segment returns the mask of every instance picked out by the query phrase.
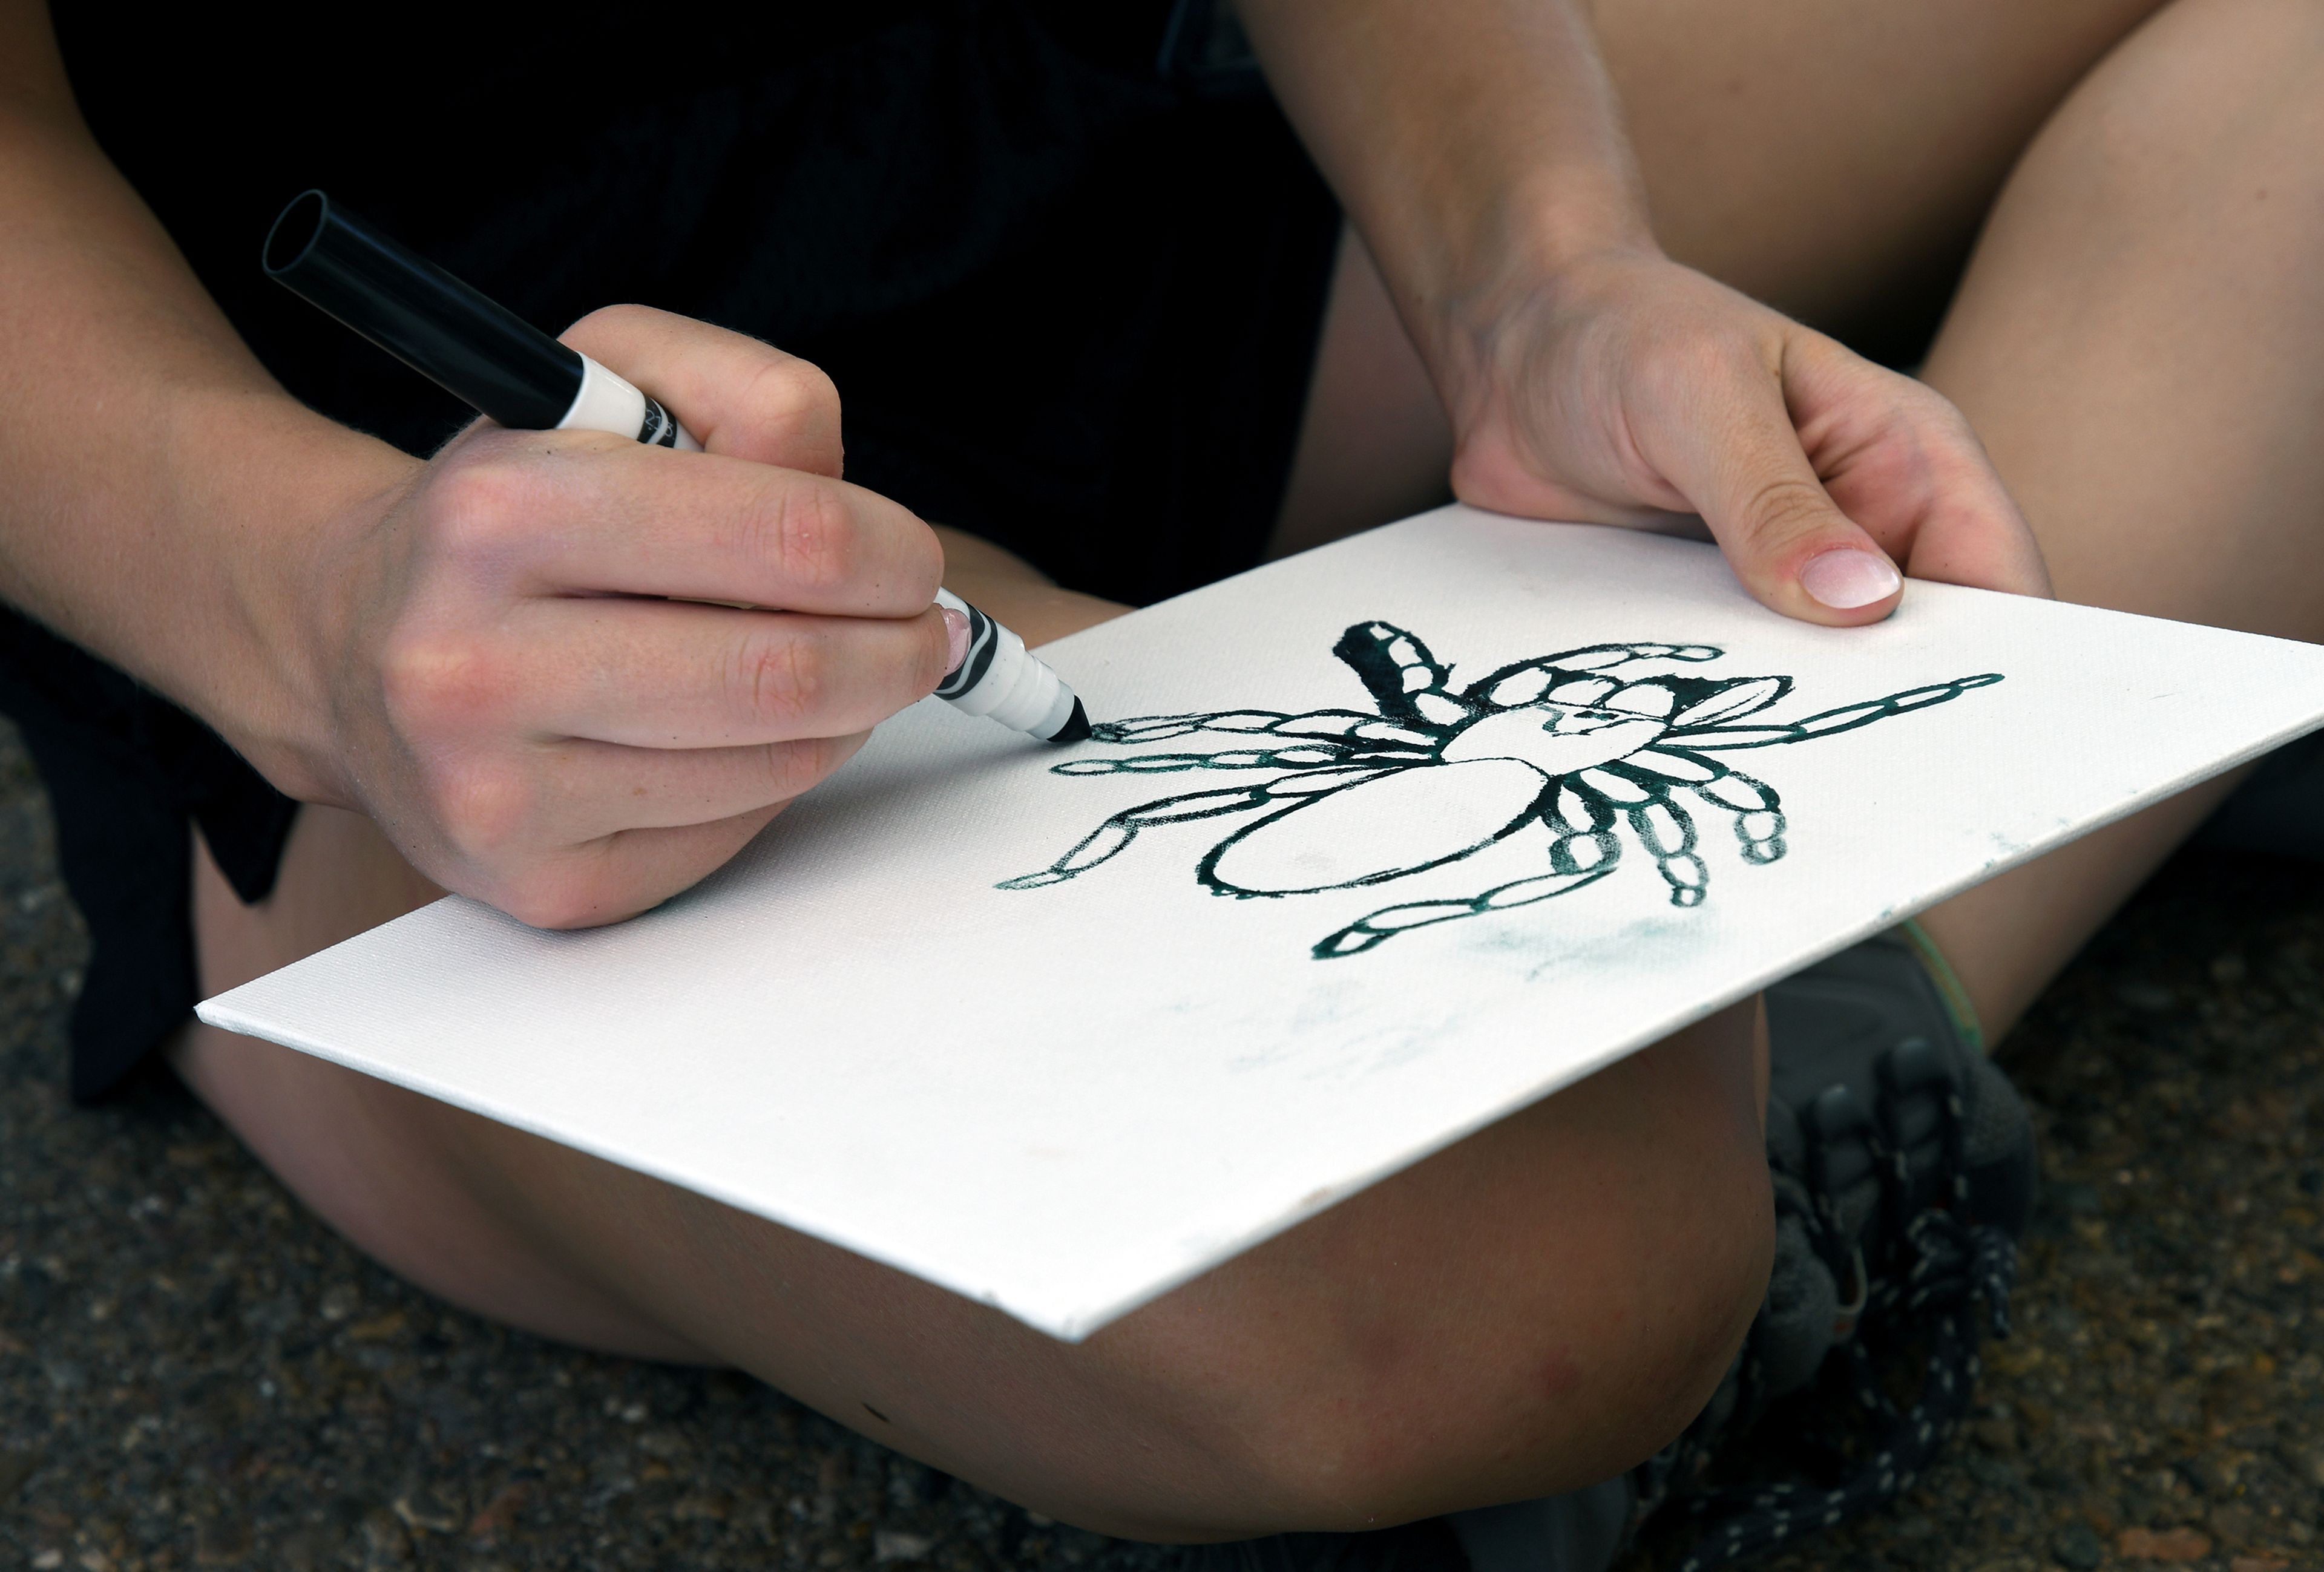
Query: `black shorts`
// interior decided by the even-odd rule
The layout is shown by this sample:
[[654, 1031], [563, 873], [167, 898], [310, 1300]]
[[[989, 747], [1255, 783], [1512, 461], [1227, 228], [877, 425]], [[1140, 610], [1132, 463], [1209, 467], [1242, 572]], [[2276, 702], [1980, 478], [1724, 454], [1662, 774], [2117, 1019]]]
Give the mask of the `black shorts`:
[[[599, 129], [604, 146], [447, 199], [345, 154], [346, 180], [323, 169], [254, 183], [242, 207], [172, 185], [181, 119], [152, 106], [164, 80], [107, 97], [104, 38], [59, 0], [68, 60], [100, 139], [161, 214], [238, 327], [290, 390], [326, 412], [422, 454], [460, 424], [464, 412], [382, 355], [254, 279], [267, 207], [312, 182], [547, 326], [612, 299], [639, 299], [759, 335], [823, 365], [843, 396], [848, 478], [1017, 551], [1069, 586], [1137, 603], [1160, 599], [1255, 564], [1277, 510], [1303, 406], [1339, 224], [1337, 207], [1277, 111], [1244, 74], [1178, 71], [1155, 53], [1169, 7], [1150, 7], [1154, 36], [1065, 37], [1038, 4], [919, 6], [777, 69], [666, 90]], [[19, 615], [0, 610], [0, 710], [14, 719], [51, 793], [64, 876], [95, 942], [71, 1029], [75, 1098], [100, 1097], [187, 1019], [196, 994], [189, 899], [191, 823], [246, 903], [267, 896], [296, 810], [200, 722]], [[142, 59], [175, 58], [141, 35]]]

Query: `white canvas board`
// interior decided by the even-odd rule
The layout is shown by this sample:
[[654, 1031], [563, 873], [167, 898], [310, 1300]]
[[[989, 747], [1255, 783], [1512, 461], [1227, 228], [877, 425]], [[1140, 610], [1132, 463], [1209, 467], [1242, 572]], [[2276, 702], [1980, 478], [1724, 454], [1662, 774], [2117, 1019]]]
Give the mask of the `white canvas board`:
[[[1058, 642], [1047, 654], [1102, 721], [1223, 712], [1354, 712], [1338, 722], [1242, 714], [1213, 730], [1056, 750], [928, 702], [890, 721], [843, 771], [788, 810], [728, 869], [649, 915], [592, 933], [539, 933], [465, 898], [443, 901], [205, 1004], [204, 1020], [308, 1051], [665, 1179], [853, 1249], [1073, 1339], [1388, 1173], [1795, 969], [1993, 873], [2324, 722], [2324, 648], [1917, 582], [1888, 622], [1841, 632], [1783, 621], [1749, 602], [1711, 547], [1623, 531], [1514, 520], [1453, 508], [1274, 565]], [[1114, 814], [1183, 794], [1252, 792], [1235, 812], [1142, 827], [1111, 859], [1024, 888]], [[1462, 695], [1496, 669], [1582, 647], [1644, 641], [1686, 647], [1656, 662], [1576, 655], [1559, 675]], [[1362, 663], [1427, 714], [1333, 739], [1388, 703], [1358, 678]], [[1775, 810], [1738, 779], [1639, 786], [1708, 758], [1779, 793]], [[1163, 754], [1197, 755], [1179, 769], [1060, 773], [1052, 767]], [[1502, 887], [1542, 899], [1469, 915], [1471, 898]], [[1450, 674], [1436, 682], [1402, 635], [1416, 637]]]

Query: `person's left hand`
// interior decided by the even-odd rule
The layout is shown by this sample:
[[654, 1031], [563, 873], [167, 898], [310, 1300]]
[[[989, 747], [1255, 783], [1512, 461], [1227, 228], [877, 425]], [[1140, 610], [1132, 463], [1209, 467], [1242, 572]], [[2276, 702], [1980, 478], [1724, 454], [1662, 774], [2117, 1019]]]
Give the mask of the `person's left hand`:
[[1897, 605], [1904, 575], [2046, 596], [2048, 575], [2031, 532], [1960, 412], [1927, 385], [1873, 364], [1825, 336], [1648, 249], [1600, 252], [1558, 269], [1551, 281], [1508, 292], [1445, 345], [1456, 446], [1452, 483], [1462, 501], [1523, 516], [1637, 525], [1699, 515], [1750, 593], [1775, 610], [1811, 621], [1848, 627], [1882, 620]]

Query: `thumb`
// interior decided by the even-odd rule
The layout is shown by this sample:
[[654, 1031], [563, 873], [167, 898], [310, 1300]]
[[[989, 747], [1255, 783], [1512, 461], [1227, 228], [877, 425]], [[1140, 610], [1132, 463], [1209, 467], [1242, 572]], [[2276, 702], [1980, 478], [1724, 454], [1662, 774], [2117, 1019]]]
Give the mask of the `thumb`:
[[1810, 462], [1785, 403], [1777, 374], [1753, 357], [1746, 372], [1698, 385], [1704, 400], [1689, 418], [1665, 425], [1669, 450], [1658, 454], [1641, 443], [1641, 452], [1703, 519], [1740, 582], [1757, 600], [1784, 615], [1829, 626], [1857, 626], [1882, 620], [1895, 608], [1903, 576], [1881, 547], [1834, 503]]

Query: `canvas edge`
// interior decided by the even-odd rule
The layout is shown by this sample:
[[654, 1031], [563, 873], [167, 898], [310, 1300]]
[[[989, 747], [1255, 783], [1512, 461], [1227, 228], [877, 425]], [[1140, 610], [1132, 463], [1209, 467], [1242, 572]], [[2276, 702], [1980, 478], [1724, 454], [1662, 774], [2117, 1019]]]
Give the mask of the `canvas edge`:
[[[337, 1052], [235, 1006], [235, 997], [267, 979], [256, 978], [197, 1005], [196, 1016], [208, 1025], [267, 1040], [525, 1131], [832, 1244], [976, 1302], [991, 1306], [1053, 1338], [1076, 1343], [1149, 1302], [1526, 1107], [1847, 947], [1988, 880], [2324, 728], [2324, 708], [2218, 760], [2135, 795], [2107, 813], [2001, 858], [1913, 903], [1889, 908], [1834, 939], [1821, 941], [1710, 1001], [1677, 1010], [1624, 1041], [1505, 1099], [1427, 1143], [1313, 1190], [1309, 1201], [1221, 1243], [1160, 1278], [1078, 1294], [1012, 1293], [966, 1276], [907, 1262], [832, 1228], [753, 1201], [666, 1164], [633, 1162], [588, 1141], [574, 1139], [484, 1099], [465, 1096], [429, 1078], [396, 1072], [363, 1056]], [[1572, 521], [1521, 519], [1455, 502], [1364, 532], [1369, 536], [1465, 519], [1596, 529], [1607, 528]], [[2313, 649], [2316, 645], [2215, 628], [2213, 632]], [[1653, 531], [1620, 531], [1702, 549], [1706, 543]], [[1044, 644], [1043, 649], [1061, 648], [1110, 623]], [[2077, 605], [2073, 611], [2107, 619], [2134, 614]], [[444, 903], [439, 900], [380, 925], [384, 929]], [[2000, 593], [1956, 585], [1934, 585], [1947, 593]], [[1296, 558], [1260, 565], [1261, 573]]]

